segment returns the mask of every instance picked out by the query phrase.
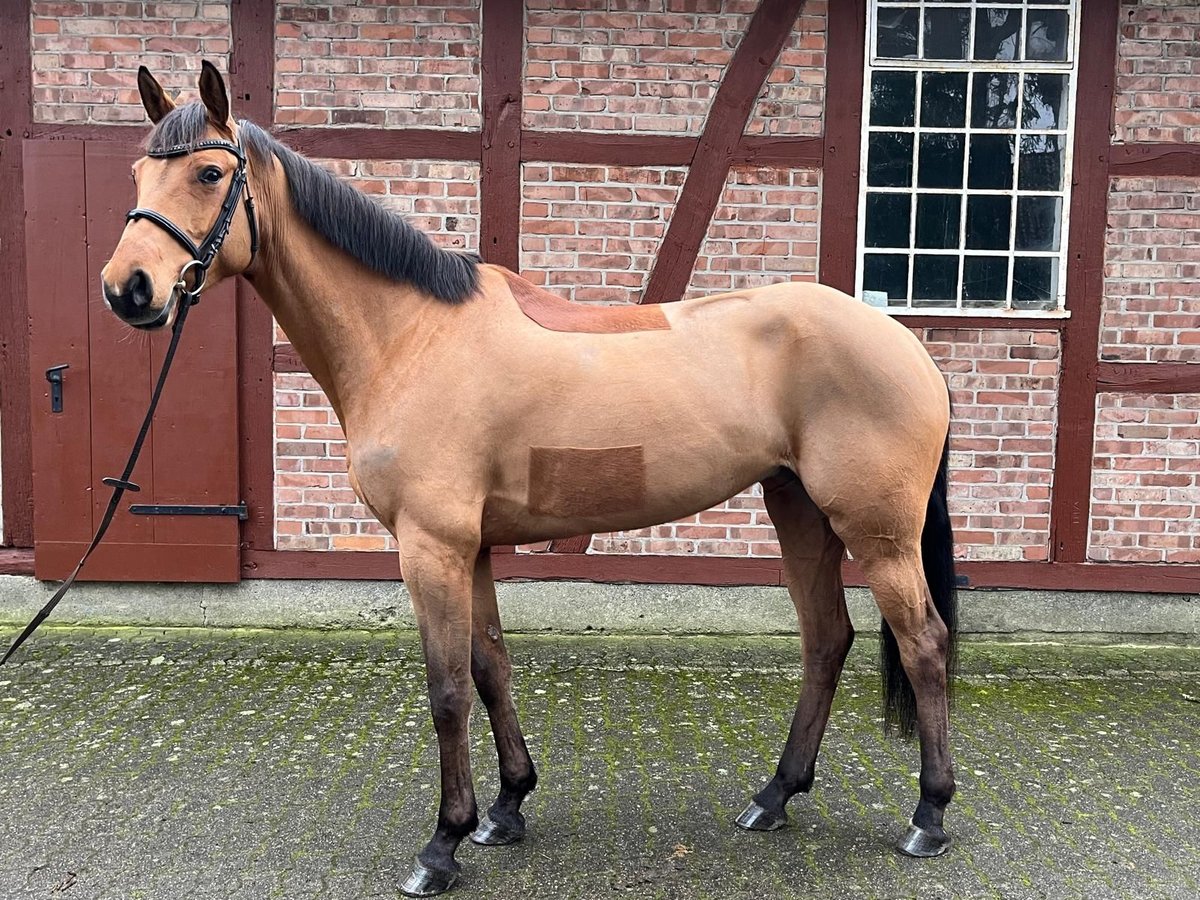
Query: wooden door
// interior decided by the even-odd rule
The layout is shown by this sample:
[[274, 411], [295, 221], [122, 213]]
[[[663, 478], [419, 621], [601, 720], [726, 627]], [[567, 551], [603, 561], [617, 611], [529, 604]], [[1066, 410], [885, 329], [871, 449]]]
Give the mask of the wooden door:
[[[30, 304], [35, 567], [38, 578], [58, 579], [70, 572], [99, 522], [111, 494], [100, 479], [120, 475], [145, 412], [170, 334], [139, 332], [120, 322], [106, 307], [100, 295], [100, 270], [116, 245], [135, 197], [129, 167], [139, 154], [138, 148], [112, 142], [29, 140], [24, 145], [27, 265]], [[231, 282], [207, 293], [189, 316], [173, 368], [133, 478], [142, 491], [127, 494], [105, 540], [84, 569], [83, 579], [124, 581], [236, 581], [240, 575], [239, 520], [233, 516], [134, 515], [129, 505], [238, 505], [237, 355], [235, 289]], [[53, 412], [46, 369], [63, 364], [70, 366], [63, 373], [61, 412]]]

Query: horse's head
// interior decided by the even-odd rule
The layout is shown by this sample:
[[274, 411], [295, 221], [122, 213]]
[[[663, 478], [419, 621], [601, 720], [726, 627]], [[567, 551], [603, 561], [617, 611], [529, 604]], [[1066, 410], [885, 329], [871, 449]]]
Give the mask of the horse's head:
[[204, 61], [199, 81], [200, 102], [177, 107], [145, 67], [139, 69], [138, 82], [141, 99], [154, 126], [145, 155], [132, 166], [137, 190], [137, 208], [131, 211], [122, 237], [101, 274], [103, 297], [116, 315], [133, 326], [150, 330], [171, 324], [183, 289], [194, 291], [246, 270], [253, 260], [257, 237], [253, 208], [248, 199], [246, 157], [239, 143], [236, 124], [230, 117], [229, 100], [224, 81], [214, 66]]

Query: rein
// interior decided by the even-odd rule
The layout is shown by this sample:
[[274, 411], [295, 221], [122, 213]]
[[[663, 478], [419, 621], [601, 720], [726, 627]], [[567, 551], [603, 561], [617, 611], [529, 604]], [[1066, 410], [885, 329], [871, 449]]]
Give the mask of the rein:
[[[181, 145], [148, 152], [153, 158], [172, 158], [203, 149], [224, 149], [238, 158], [238, 165], [216, 221], [202, 243], [198, 247], [182, 229], [155, 210], [134, 207], [126, 216], [127, 222], [145, 218], [162, 227], [193, 256], [182, 269], [168, 301], [151, 326], [161, 324], [169, 317], [171, 309], [181, 300], [168, 347], [144, 418], [121, 476], [103, 478], [102, 483], [113, 490], [100, 524], [78, 564], [50, 599], [23, 630], [0, 660], [2, 666], [45, 620], [73, 585], [87, 560], [99, 545], [115, 516], [124, 492], [139, 492], [141, 487], [130, 479], [147, 436], [181, 337], [189, 309], [198, 303], [208, 271], [229, 232], [238, 202], [244, 191], [251, 238], [251, 262], [258, 250], [258, 232], [253, 203], [247, 183], [246, 157], [240, 145], [222, 140], [208, 140], [185, 146]], [[193, 283], [187, 286], [190, 275]]]

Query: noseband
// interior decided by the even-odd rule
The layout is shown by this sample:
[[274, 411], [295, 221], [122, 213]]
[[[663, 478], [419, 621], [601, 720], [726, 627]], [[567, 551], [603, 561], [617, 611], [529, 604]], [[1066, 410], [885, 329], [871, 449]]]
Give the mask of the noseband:
[[[239, 202], [243, 194], [250, 232], [252, 262], [258, 250], [258, 231], [253, 200], [248, 187], [246, 157], [239, 138], [238, 143], [217, 139], [173, 146], [146, 152], [149, 157], [163, 159], [183, 156], [199, 150], [222, 149], [234, 155], [238, 162], [227, 193], [214, 224], [200, 245], [196, 245], [185, 231], [165, 216], [154, 210], [140, 207], [130, 210], [125, 218], [127, 222], [145, 218], [161, 227], [179, 243], [192, 257], [181, 271], [172, 300], [166, 304], [158, 320], [163, 322], [170, 311], [175, 296], [181, 293], [187, 296], [191, 305], [197, 302], [208, 271], [228, 234]], [[188, 282], [189, 274], [194, 279], [189, 288]]]

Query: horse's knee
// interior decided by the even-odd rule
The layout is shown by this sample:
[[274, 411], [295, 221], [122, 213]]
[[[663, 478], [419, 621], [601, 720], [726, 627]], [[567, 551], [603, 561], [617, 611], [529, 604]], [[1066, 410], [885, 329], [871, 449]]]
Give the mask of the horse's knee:
[[429, 696], [431, 712], [435, 727], [439, 731], [457, 726], [464, 723], [470, 708], [471, 700], [469, 689], [464, 685], [447, 681], [441, 683], [431, 684], [429, 688]]

